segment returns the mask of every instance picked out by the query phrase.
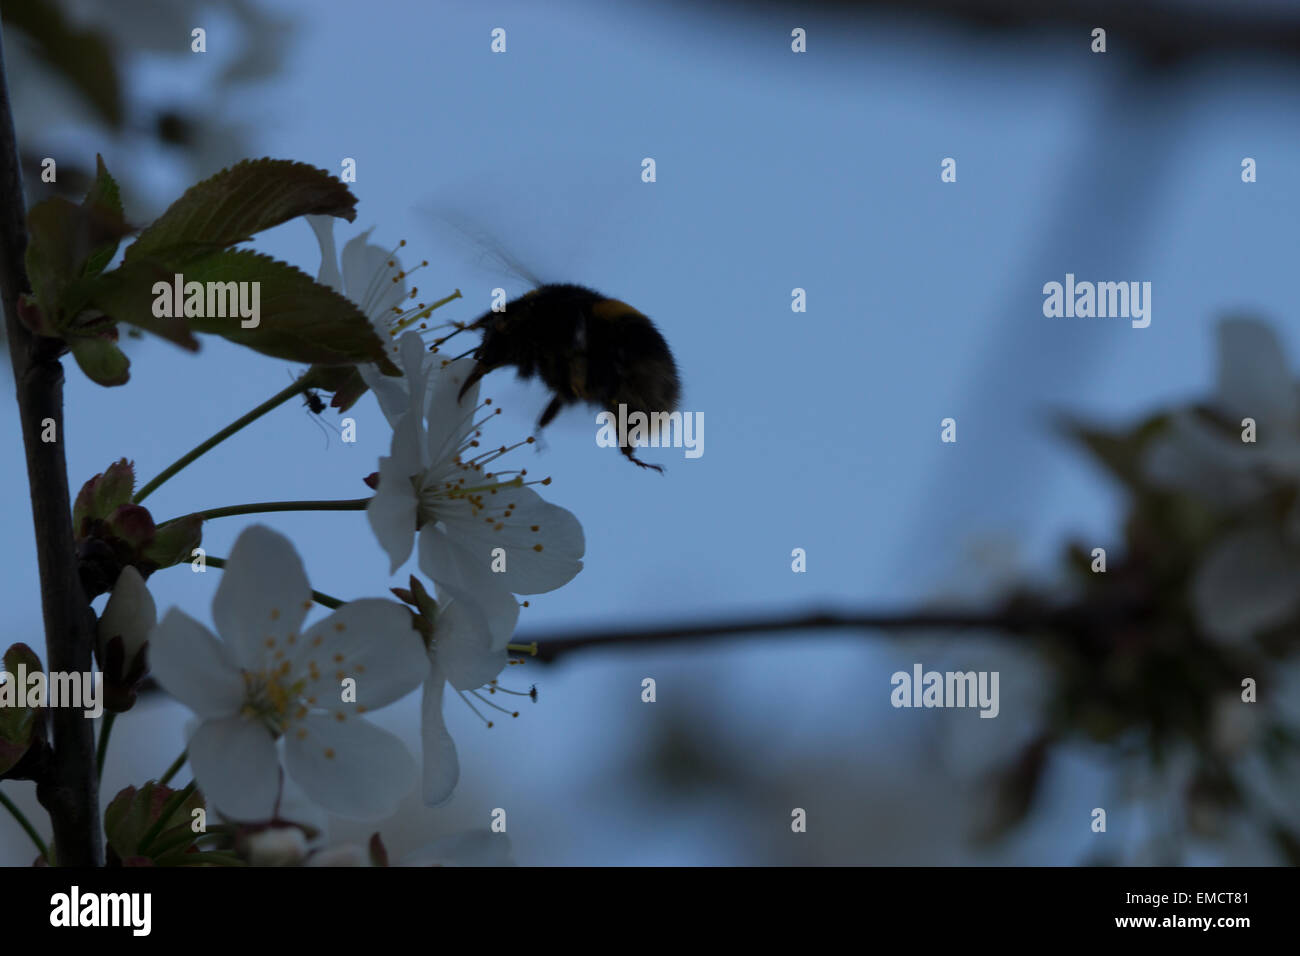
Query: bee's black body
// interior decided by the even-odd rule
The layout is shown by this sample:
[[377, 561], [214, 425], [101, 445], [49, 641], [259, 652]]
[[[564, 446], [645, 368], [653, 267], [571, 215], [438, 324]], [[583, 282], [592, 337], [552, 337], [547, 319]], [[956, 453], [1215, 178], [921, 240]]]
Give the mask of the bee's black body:
[[[678, 406], [680, 384], [675, 362], [665, 339], [646, 316], [621, 301], [608, 298], [586, 287], [570, 284], [544, 284], [508, 304], [503, 312], [487, 312], [469, 327], [483, 332], [483, 341], [472, 354], [477, 363], [461, 391], [461, 396], [486, 373], [501, 366], [515, 366], [521, 379], [539, 378], [555, 393], [537, 424], [544, 428], [567, 404], [590, 403], [617, 414], [619, 405], [627, 405], [627, 412], [671, 412]], [[638, 466], [660, 468], [639, 461], [628, 446], [622, 452]]]

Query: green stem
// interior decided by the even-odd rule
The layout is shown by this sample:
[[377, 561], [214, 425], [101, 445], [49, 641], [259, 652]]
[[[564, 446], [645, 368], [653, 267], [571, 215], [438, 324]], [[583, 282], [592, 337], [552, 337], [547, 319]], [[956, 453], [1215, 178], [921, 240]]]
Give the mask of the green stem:
[[158, 781], [160, 785], [166, 785], [184, 765], [188, 757], [187, 750], [183, 750], [173, 763], [169, 767]]
[[198, 518], [204, 520], [223, 517], [276, 512], [307, 511], [356, 511], [365, 510], [371, 499], [367, 498], [314, 501], [285, 501], [252, 503], [216, 508], [192, 513], [181, 518]]
[[97, 779], [102, 780], [102, 776], [106, 757], [109, 739], [117, 716], [116, 712], [110, 711], [105, 716], [101, 726], [96, 757]]
[[0, 805], [4, 806], [16, 820], [31, 839], [42, 856], [47, 862], [51, 862], [48, 849], [41, 837], [25, 815], [4, 793], [0, 791]]
[[138, 504], [166, 481], [220, 443], [264, 415], [293, 397], [305, 391], [309, 386], [306, 375], [300, 377], [287, 387], [215, 434], [170, 465], [138, 491], [133, 498], [134, 503]]
[[192, 795], [196, 788], [196, 784], [193, 780], [180, 790], [173, 793], [164, 804], [158, 817], [145, 833], [138, 844], [139, 853], [147, 855], [150, 851], [150, 844], [156, 839], [166, 823], [175, 811]]
[[[331, 609], [336, 609], [348, 602], [312, 589], [311, 594], [315, 602]], [[227, 559], [211, 556], [205, 556], [205, 562], [213, 567], [224, 570], [227, 565]]]

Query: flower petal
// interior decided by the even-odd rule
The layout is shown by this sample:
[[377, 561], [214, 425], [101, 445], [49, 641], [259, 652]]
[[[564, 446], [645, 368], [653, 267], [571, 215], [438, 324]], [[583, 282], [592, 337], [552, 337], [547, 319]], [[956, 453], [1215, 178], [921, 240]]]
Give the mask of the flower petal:
[[391, 814], [416, 783], [414, 761], [403, 743], [389, 732], [353, 716], [339, 722], [334, 716], [310, 715], [295, 725], [285, 738], [286, 771], [310, 798], [332, 813], [355, 819], [377, 819]]
[[316, 834], [310, 838], [310, 846], [315, 849], [328, 843], [329, 818], [327, 813], [307, 796], [291, 777], [286, 775], [282, 779], [277, 812], [277, 819], [294, 823], [311, 828]]
[[405, 467], [391, 458], [380, 458], [379, 487], [366, 508], [367, 518], [378, 541], [390, 558], [390, 573], [394, 573], [409, 557], [413, 547], [418, 513], [418, 500]]
[[446, 684], [445, 676], [439, 667], [433, 666], [425, 682], [422, 703], [422, 716], [423, 778], [422, 793], [425, 804], [437, 807], [449, 800], [459, 779], [459, 766], [455, 744], [447, 730], [443, 716], [443, 697]]
[[311, 855], [305, 865], [309, 867], [367, 867], [371, 865], [367, 851], [356, 844], [346, 844], [338, 846], [333, 846], [322, 848]]
[[[452, 600], [440, 606], [434, 633], [434, 654], [447, 680], [455, 689], [468, 690], [480, 687], [497, 677], [506, 666], [508, 657], [504, 643], [498, 648], [494, 646], [494, 637], [486, 614], [476, 603], [463, 600]], [[507, 594], [497, 604], [508, 602], [518, 617], [518, 606], [511, 595]]]
[[[502, 515], [496, 523], [485, 521], [483, 515], [468, 508], [447, 509], [439, 514], [449, 537], [457, 543], [463, 559], [497, 579], [499, 585], [514, 593], [531, 594], [553, 590], [567, 583], [582, 569], [582, 557], [585, 552], [585, 537], [579, 520], [565, 508], [547, 502], [529, 487], [501, 488], [492, 498], [493, 513]], [[507, 558], [505, 572], [491, 572], [492, 553], [495, 548], [505, 548]], [[421, 559], [425, 555], [422, 534]], [[506, 510], [511, 512], [509, 519], [503, 516]]]
[[1218, 329], [1219, 349], [1218, 384], [1219, 401], [1235, 416], [1254, 418], [1265, 436], [1279, 434], [1285, 429], [1293, 429], [1300, 414], [1294, 380], [1287, 367], [1285, 353], [1274, 331], [1265, 323], [1254, 319], [1238, 318], [1221, 321]]
[[368, 241], [373, 227], [354, 237], [345, 244], [341, 259], [344, 290], [347, 296], [372, 320], [386, 343], [389, 339], [386, 319], [392, 309], [406, 297], [407, 291], [405, 280], [399, 277], [400, 265], [392, 252]]
[[1225, 643], [1241, 643], [1262, 630], [1282, 622], [1300, 603], [1300, 558], [1285, 548], [1279, 535], [1269, 528], [1247, 528], [1233, 534], [1212, 550], [1201, 566], [1193, 582], [1193, 603], [1204, 627], [1210, 635]]
[[426, 462], [437, 471], [456, 458], [462, 441], [472, 429], [478, 403], [478, 382], [462, 398], [458, 398], [459, 389], [477, 363], [471, 359], [460, 359], [436, 371], [433, 376], [427, 399], [425, 414], [428, 424], [426, 440]]
[[413, 331], [406, 331], [398, 341], [398, 352], [405, 378], [408, 380], [409, 402], [409, 410], [419, 423], [425, 413], [425, 398], [428, 388], [433, 358], [427, 350], [419, 334]]
[[311, 589], [301, 561], [291, 542], [284, 536], [263, 525], [253, 525], [243, 531], [235, 541], [213, 603], [213, 617], [219, 633], [232, 648], [240, 665], [248, 669], [260, 669], [274, 647], [284, 647], [289, 636], [298, 632], [311, 604]]
[[239, 667], [230, 648], [215, 637], [200, 623], [178, 609], [172, 608], [149, 634], [149, 660], [152, 673], [159, 683], [170, 695], [202, 717], [209, 718], [235, 715], [243, 704], [244, 688]]
[[366, 384], [374, 394], [379, 403], [381, 411], [391, 427], [396, 428], [402, 417], [409, 411], [410, 401], [409, 385], [405, 377], [384, 375], [374, 364], [362, 364], [357, 366], [357, 370]]
[[378, 330], [403, 373], [400, 377], [383, 375], [375, 365], [360, 365], [358, 369], [364, 381], [374, 391], [382, 412], [395, 432], [399, 430], [403, 418], [409, 414], [414, 414], [414, 424], [413, 459], [419, 460], [419, 435], [425, 410], [424, 396], [427, 390], [433, 360], [418, 333], [411, 331], [404, 333], [395, 345], [388, 343], [388, 329]]
[[467, 542], [452, 536], [442, 527], [427, 525], [420, 530], [418, 537], [418, 561], [421, 571], [436, 582], [439, 588], [458, 600], [481, 604], [490, 604], [509, 594], [502, 575], [490, 571], [491, 550], [478, 546], [478, 542]]
[[249, 834], [247, 838], [246, 850], [249, 866], [294, 866], [301, 865], [307, 857], [308, 850], [306, 837], [299, 828], [291, 826], [269, 828]]
[[272, 817], [280, 787], [279, 760], [274, 740], [268, 730], [258, 723], [236, 716], [202, 722], [188, 742], [188, 757], [198, 786], [223, 816], [239, 821], [263, 821]]
[[155, 603], [141, 575], [135, 567], [128, 565], [120, 573], [97, 625], [97, 637], [102, 647], [116, 636], [123, 638], [124, 664], [129, 667], [157, 621]]
[[338, 261], [334, 237], [334, 216], [310, 215], [305, 217], [316, 237], [321, 251], [321, 264], [318, 272], [317, 281], [342, 294], [344, 291], [342, 277], [338, 268]]
[[[490, 635], [490, 646], [494, 649], [505, 649], [516, 629], [520, 611], [519, 602], [509, 592], [502, 592], [492, 596], [490, 600], [482, 600], [474, 602], [461, 602], [473, 608], [476, 614], [481, 616], [482, 624]], [[438, 604], [445, 612], [456, 599], [449, 592], [445, 594], [440, 588], [437, 593]]]
[[[306, 676], [304, 696], [316, 696], [320, 708], [350, 713], [359, 705], [371, 710], [387, 705], [416, 689], [422, 682], [427, 664], [427, 657], [422, 637], [414, 628], [410, 610], [394, 601], [372, 598], [351, 601], [309, 628], [293, 646], [293, 674]], [[345, 677], [355, 679], [356, 701], [345, 703], [341, 701], [341, 682]]]
[[1254, 448], [1216, 432], [1190, 413], [1178, 412], [1173, 415], [1165, 433], [1155, 438], [1143, 453], [1142, 472], [1157, 486], [1187, 493], [1220, 507], [1230, 507], [1249, 502], [1265, 489], [1254, 470], [1261, 458]]

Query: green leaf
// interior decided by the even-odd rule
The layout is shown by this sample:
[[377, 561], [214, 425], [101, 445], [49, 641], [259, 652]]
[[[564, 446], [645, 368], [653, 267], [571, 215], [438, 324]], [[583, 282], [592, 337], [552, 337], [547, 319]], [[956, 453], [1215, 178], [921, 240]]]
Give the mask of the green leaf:
[[159, 569], [174, 566], [191, 560], [193, 550], [201, 545], [203, 519], [194, 515], [190, 515], [168, 521], [157, 528], [155, 537], [143, 553], [145, 560]]
[[82, 523], [87, 519], [108, 519], [120, 505], [130, 503], [133, 494], [135, 481], [133, 464], [125, 457], [112, 464], [102, 473], [97, 474], [85, 483], [75, 499], [73, 510], [73, 534], [83, 535]]
[[128, 381], [130, 361], [113, 340], [95, 335], [94, 337], [73, 337], [68, 340], [69, 348], [82, 371], [93, 381], [102, 386], [116, 386], [123, 385]]
[[1129, 430], [1108, 431], [1068, 420], [1061, 422], [1060, 427], [1067, 435], [1082, 444], [1099, 463], [1130, 490], [1140, 490], [1148, 487], [1141, 465], [1147, 444], [1168, 426], [1169, 416], [1163, 414], [1150, 417]]
[[[177, 865], [200, 834], [192, 832], [193, 810], [205, 808], [203, 797], [197, 790], [170, 813], [152, 844], [157, 855], [142, 851], [141, 840], [158, 820], [168, 800], [177, 791], [149, 780], [142, 788], [128, 787], [119, 792], [105, 810], [103, 820], [105, 834], [109, 844], [120, 859], [139, 857], [150, 859], [157, 865]], [[192, 833], [192, 840], [177, 842], [174, 832], [183, 827]]]
[[305, 214], [335, 215], [353, 221], [356, 199], [344, 184], [325, 171], [297, 162], [265, 158], [243, 161], [190, 188], [139, 236], [124, 256], [129, 263], [150, 256], [174, 265], [245, 240], [259, 232]]
[[216, 334], [270, 356], [295, 362], [343, 365], [374, 361], [386, 370], [397, 371], [386, 356], [384, 344], [365, 315], [352, 302], [295, 267], [261, 254], [245, 250], [232, 250], [185, 264], [185, 282], [257, 283], [258, 325], [245, 329], [239, 316], [185, 319], [195, 331]]
[[[97, 154], [97, 173], [96, 178], [82, 203], [83, 208], [94, 209], [101, 214], [124, 224], [125, 218], [118, 185], [106, 168], [101, 155]], [[91, 276], [99, 274], [114, 257], [120, 242], [120, 238], [114, 238], [93, 252], [83, 267], [83, 275]]]
[[28, 214], [29, 244], [26, 253], [26, 265], [33, 290], [47, 326], [56, 331], [62, 331], [85, 305], [84, 284], [79, 282], [92, 257], [99, 257], [107, 244], [115, 244], [131, 230], [112, 208], [102, 203], [78, 206], [61, 197], [53, 197], [35, 205]]
[[155, 259], [143, 259], [91, 278], [84, 279], [74, 287], [82, 296], [86, 305], [92, 305], [105, 313], [110, 320], [128, 324], [157, 335], [191, 351], [198, 351], [199, 344], [184, 319], [154, 315], [154, 308], [158, 295], [153, 291], [160, 282], [170, 289], [174, 281], [175, 269]]
[[[7, 772], [18, 763], [30, 747], [38, 726], [39, 708], [19, 707], [15, 706], [0, 706], [0, 776]], [[40, 659], [26, 644], [18, 643], [11, 646], [3, 655], [4, 670], [13, 676], [11, 680], [17, 681], [20, 664], [25, 666], [25, 673], [29, 674], [42, 670]], [[12, 693], [17, 688], [8, 688]]]

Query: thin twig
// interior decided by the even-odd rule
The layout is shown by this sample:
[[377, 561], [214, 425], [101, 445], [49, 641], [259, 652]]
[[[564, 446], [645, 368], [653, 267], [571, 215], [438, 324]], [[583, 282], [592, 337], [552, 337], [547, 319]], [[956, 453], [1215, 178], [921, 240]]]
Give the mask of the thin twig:
[[251, 503], [213, 508], [182, 516], [176, 520], [195, 518], [206, 520], [225, 517], [278, 512], [301, 511], [358, 511], [366, 509], [371, 499], [367, 498], [311, 501], [283, 501]]
[[111, 733], [117, 716], [116, 712], [110, 711], [104, 715], [101, 725], [96, 758], [97, 776], [101, 781]]
[[188, 754], [187, 750], [183, 750], [159, 779], [159, 785], [167, 785], [175, 775], [184, 765], [188, 758]]
[[[311, 590], [312, 600], [326, 608], [337, 609], [347, 602], [322, 592]], [[206, 564], [216, 568], [224, 570], [227, 566], [227, 559], [207, 554], [204, 559]]]
[[33, 842], [42, 857], [48, 862], [50, 858], [48, 848], [39, 833], [18, 806], [4, 793], [0, 791], [0, 804], [10, 813]]
[[306, 391], [309, 377], [303, 375], [281, 391], [212, 436], [171, 464], [138, 491], [133, 498], [134, 503], [140, 503], [159, 486], [201, 456], [231, 436], [296, 395]]
[[[801, 5], [813, 19], [813, 15], [832, 14], [837, 24], [849, 24], [852, 16], [902, 17], [950, 31], [961, 27], [993, 37], [1047, 36], [1055, 38], [1064, 33], [1076, 38], [1082, 51], [1088, 51], [1093, 27], [1105, 27], [1117, 53], [1137, 53], [1159, 66], [1170, 67], [1188, 57], [1248, 56], [1293, 62], [1300, 50], [1300, 23], [1291, 4], [1198, 3], [1140, 3], [1133, 0], [1093, 0], [1071, 3], [1053, 3], [1040, 0], [818, 0]], [[735, 13], [740, 5], [736, 0], [717, 0], [703, 9], [712, 7]], [[779, 5], [744, 0], [748, 12]]]

